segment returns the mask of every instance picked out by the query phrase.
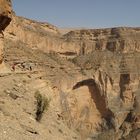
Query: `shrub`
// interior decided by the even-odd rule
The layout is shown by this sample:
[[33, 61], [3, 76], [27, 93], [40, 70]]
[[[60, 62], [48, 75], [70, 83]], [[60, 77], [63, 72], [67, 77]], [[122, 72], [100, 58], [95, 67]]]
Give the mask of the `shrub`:
[[35, 93], [36, 103], [37, 101], [36, 110], [36, 120], [39, 121], [40, 121], [42, 117], [45, 110], [47, 111], [49, 106], [50, 100], [46, 97], [42, 95], [41, 95], [39, 91], [36, 91]]

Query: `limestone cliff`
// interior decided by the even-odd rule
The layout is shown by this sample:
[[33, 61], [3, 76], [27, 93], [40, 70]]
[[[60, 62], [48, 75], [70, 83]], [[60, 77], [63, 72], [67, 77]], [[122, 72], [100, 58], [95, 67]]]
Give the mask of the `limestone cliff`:
[[19, 17], [15, 17], [12, 24], [11, 25], [6, 31], [10, 33], [11, 38], [20, 40], [28, 45], [30, 42], [30, 46], [34, 48], [39, 48], [39, 49], [44, 51], [45, 52], [54, 52], [64, 57], [74, 57], [78, 55], [87, 54], [92, 52], [95, 50], [105, 50], [121, 52], [131, 52], [135, 51], [139, 52], [140, 48], [139, 49], [140, 43], [139, 45], [140, 28], [131, 28], [125, 27], [102, 29], [85, 29], [69, 31], [68, 33], [64, 34], [58, 28], [46, 23], [39, 23]]
[[[140, 65], [139, 61], [140, 57], [140, 28], [130, 28], [126, 27], [102, 29], [89, 29], [73, 30], [63, 34], [60, 29], [48, 23], [42, 23], [13, 15], [11, 24], [8, 26], [11, 20], [11, 3], [8, 1], [1, 0], [0, 6], [1, 14], [0, 18], [2, 42], [3, 43], [3, 30], [6, 28], [4, 34], [5, 36], [4, 59], [1, 54], [1, 62], [4, 61], [8, 72], [4, 71], [0, 72], [0, 138], [8, 140], [27, 140], [31, 139], [46, 140], [50, 139], [53, 140], [111, 140], [127, 140], [131, 139], [138, 140], [140, 136]], [[1, 52], [3, 52], [3, 45], [1, 43]]]
[[[83, 99], [86, 100], [86, 104], [82, 103], [83, 107], [80, 109], [82, 113], [82, 111], [85, 107], [89, 109], [89, 114], [94, 114], [86, 117], [82, 122], [83, 124], [88, 121], [91, 126], [90, 132], [96, 136], [95, 132], [94, 125], [98, 122], [97, 128], [104, 132], [96, 139], [105, 139], [117, 140], [123, 138], [128, 135], [131, 135], [131, 132], [139, 130], [139, 118], [140, 120], [139, 111], [139, 102], [138, 104], [139, 96], [139, 88], [140, 66], [139, 62], [140, 56], [138, 52], [128, 53], [123, 54], [123, 53], [104, 51], [95, 51], [94, 53], [86, 55], [81, 56], [74, 59], [73, 61], [82, 68], [83, 73], [88, 76], [88, 78], [80, 81], [73, 87], [74, 91], [79, 94], [87, 94], [90, 100]], [[91, 106], [94, 107], [93, 112], [91, 108], [90, 102], [96, 104]], [[90, 116], [93, 116], [92, 121], [89, 120]], [[89, 89], [86, 92], [85, 89], [87, 88]], [[112, 132], [113, 128], [116, 131]], [[110, 132], [112, 134], [110, 137]], [[96, 123], [94, 123], [94, 119], [95, 121]]]
[[79, 43], [80, 47], [80, 51], [79, 54], [86, 54], [90, 53], [95, 50], [108, 50], [114, 52], [114, 51], [123, 52], [128, 52], [138, 51], [139, 53], [139, 43], [140, 29], [138, 28], [134, 28], [120, 27], [120, 28], [102, 29], [81, 30], [72, 31], [64, 35], [64, 38], [70, 41], [74, 41]]

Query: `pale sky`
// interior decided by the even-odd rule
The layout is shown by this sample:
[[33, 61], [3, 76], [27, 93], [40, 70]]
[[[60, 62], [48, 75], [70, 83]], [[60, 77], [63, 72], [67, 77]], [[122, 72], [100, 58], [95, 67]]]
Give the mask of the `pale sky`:
[[13, 0], [13, 8], [17, 15], [22, 16], [40, 21], [47, 22], [59, 27], [79, 27], [96, 28], [115, 27], [119, 26], [123, 26], [140, 27], [140, 0]]

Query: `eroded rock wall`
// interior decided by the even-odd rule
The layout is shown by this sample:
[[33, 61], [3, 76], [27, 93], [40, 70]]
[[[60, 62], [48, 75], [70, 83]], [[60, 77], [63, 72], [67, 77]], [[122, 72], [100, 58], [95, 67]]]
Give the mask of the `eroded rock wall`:
[[7, 30], [8, 39], [9, 38], [19, 40], [25, 43], [30, 45], [30, 47], [37, 48], [44, 51], [45, 52], [51, 52], [58, 53], [60, 56], [73, 58], [75, 56], [88, 54], [95, 51], [96, 50], [103, 50], [101, 51], [108, 50], [112, 52], [118, 51], [117, 52], [131, 52], [135, 51], [139, 52], [140, 50], [139, 46], [140, 46], [139, 40], [140, 32], [140, 28], [135, 28], [121, 27], [117, 28], [99, 29], [88, 29], [74, 30], [64, 34], [56, 27], [48, 23], [42, 23], [20, 17], [15, 16], [11, 24]]
[[0, 0], [0, 64], [2, 64], [3, 60], [3, 55], [4, 41], [4, 36], [3, 32], [5, 29], [9, 24], [11, 20], [12, 12], [11, 1], [9, 0]]
[[140, 32], [140, 28], [133, 28], [121, 27], [119, 28], [100, 29], [79, 30], [73, 31], [72, 31], [64, 35], [65, 39], [70, 40], [76, 41], [80, 43], [81, 43], [81, 53], [84, 54], [91, 53], [91, 51], [98, 50], [109, 50], [113, 52], [115, 51], [122, 52], [138, 51], [139, 52], [140, 50], [139, 45], [140, 47], [139, 40]]
[[140, 120], [139, 109], [139, 93], [140, 85], [139, 87], [140, 69], [139, 60], [140, 56], [137, 52], [121, 54], [116, 52], [113, 53], [108, 51], [96, 51], [93, 53], [88, 55], [75, 58], [74, 62], [82, 68], [82, 73], [87, 76], [80, 80], [76, 82], [76, 80], [72, 91], [68, 94], [67, 99], [69, 109], [68, 116], [72, 116], [70, 120], [74, 120], [73, 125], [82, 135], [83, 138], [88, 136], [98, 140], [106, 139], [117, 140], [124, 137], [130, 136], [132, 132], [138, 131], [139, 127]]

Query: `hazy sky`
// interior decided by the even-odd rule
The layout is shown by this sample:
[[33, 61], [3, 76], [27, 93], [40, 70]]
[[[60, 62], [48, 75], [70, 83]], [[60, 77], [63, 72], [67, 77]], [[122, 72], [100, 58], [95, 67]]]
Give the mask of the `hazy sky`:
[[106, 27], [127, 26], [140, 26], [140, 0], [13, 0], [13, 7], [16, 14], [22, 16], [40, 21], [48, 22], [60, 27], [82, 27], [95, 28]]

